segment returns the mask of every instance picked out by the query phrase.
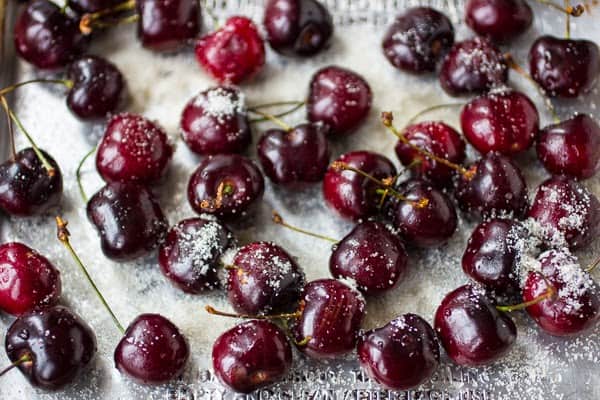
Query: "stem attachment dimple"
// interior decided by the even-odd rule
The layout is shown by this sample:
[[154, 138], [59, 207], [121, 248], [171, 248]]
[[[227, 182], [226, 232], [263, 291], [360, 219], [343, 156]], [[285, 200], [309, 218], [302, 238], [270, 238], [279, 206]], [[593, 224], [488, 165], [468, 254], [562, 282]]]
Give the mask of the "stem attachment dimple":
[[311, 232], [291, 225], [284, 221], [280, 214], [273, 210], [272, 215], [272, 221], [276, 224], [283, 226], [296, 232], [334, 243], [338, 243], [339, 241], [333, 238], [323, 235]]
[[214, 199], [204, 199], [200, 202], [200, 206], [202, 209], [213, 210], [217, 210], [222, 207], [224, 196], [228, 196], [234, 193], [235, 187], [230, 183], [226, 181], [221, 181], [217, 188], [217, 193]]
[[26, 353], [18, 359], [2, 370], [0, 372], [0, 377], [2, 376], [14, 368], [24, 363], [31, 362], [32, 358], [30, 353]]
[[545, 293], [529, 301], [514, 305], [500, 306], [495, 306], [499, 311], [508, 312], [516, 311], [525, 309], [540, 302], [551, 298], [555, 296], [556, 290], [552, 286], [548, 284], [548, 287]]

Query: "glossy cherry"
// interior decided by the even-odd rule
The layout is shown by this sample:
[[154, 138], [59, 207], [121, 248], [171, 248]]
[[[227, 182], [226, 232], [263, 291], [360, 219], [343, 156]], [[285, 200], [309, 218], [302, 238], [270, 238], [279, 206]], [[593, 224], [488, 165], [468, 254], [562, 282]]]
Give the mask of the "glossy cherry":
[[29, 382], [34, 386], [49, 390], [57, 390], [74, 381], [80, 371], [89, 364], [97, 350], [96, 345], [96, 338], [91, 328], [81, 318], [65, 307], [55, 306], [50, 308], [30, 313], [17, 318], [8, 329], [6, 334], [5, 345], [8, 358], [12, 362], [17, 362], [25, 357], [30, 360], [21, 362], [17, 367]]
[[600, 74], [600, 50], [597, 44], [588, 40], [562, 39], [546, 35], [538, 38], [533, 44], [529, 52], [529, 66], [531, 76], [546, 92], [549, 96], [571, 98], [577, 97], [592, 90]]
[[303, 123], [287, 130], [281, 129], [270, 129], [263, 133], [257, 145], [257, 152], [264, 172], [274, 183], [287, 185], [318, 182], [322, 179], [329, 164], [330, 154], [328, 142], [326, 136], [326, 129], [320, 124]]
[[299, 350], [313, 358], [320, 359], [332, 359], [351, 352], [355, 348], [358, 336], [358, 332], [364, 316], [365, 301], [358, 291], [335, 279], [321, 279], [309, 283], [305, 286], [303, 296], [304, 308], [300, 317], [292, 323], [291, 332], [297, 343]]
[[276, 325], [271, 322], [263, 320], [252, 320], [238, 325], [225, 332], [215, 341], [212, 351], [212, 362], [215, 373], [222, 383], [236, 392], [249, 393], [281, 380], [292, 367], [292, 349], [285, 333]]
[[200, 2], [193, 0], [135, 0], [136, 11], [139, 16], [137, 26], [137, 35], [144, 47], [160, 51], [170, 51], [175, 50], [196, 38], [200, 32], [201, 28], [201, 17]]
[[538, 224], [542, 237], [550, 246], [562, 246], [566, 244], [573, 249], [582, 248], [594, 239], [600, 234], [600, 202], [596, 196], [579, 183], [567, 177], [552, 177], [542, 183], [538, 188], [528, 216]]
[[462, 366], [476, 366], [485, 365], [497, 360], [507, 353], [515, 341], [517, 333], [515, 324], [507, 314], [497, 309], [485, 295], [481, 289], [471, 285], [464, 285], [446, 295], [437, 310], [435, 316], [435, 329], [442, 345], [453, 362]]
[[493, 88], [504, 85], [508, 79], [508, 67], [500, 50], [487, 39], [477, 37], [455, 43], [443, 61], [439, 76], [441, 86], [450, 96], [458, 96], [483, 93]]
[[0, 245], [0, 310], [18, 316], [39, 309], [50, 307], [58, 302], [61, 292], [61, 285], [60, 272], [48, 259], [22, 243], [14, 242], [10, 242]]
[[570, 118], [544, 128], [539, 135], [536, 147], [538, 158], [549, 172], [559, 175], [566, 175], [578, 179], [591, 178], [600, 168], [600, 127], [592, 116], [585, 114], [579, 114]]
[[234, 153], [239, 153], [246, 149], [252, 141], [250, 126], [246, 112], [246, 107], [243, 94], [238, 90], [232, 87], [217, 86], [203, 91], [189, 101], [182, 112], [180, 123], [181, 135], [185, 142], [192, 151], [201, 155], [208, 155]]
[[170, 143], [167, 134], [158, 124], [147, 119], [140, 115], [127, 113], [123, 113], [113, 116], [108, 122], [104, 135], [99, 144], [96, 159], [96, 166], [99, 173], [106, 182], [137, 182], [145, 184], [154, 183], [163, 177], [173, 154], [173, 147]]
[[14, 38], [15, 50], [19, 56], [36, 67], [42, 69], [55, 69], [63, 67], [85, 51], [88, 43], [85, 37], [80, 33], [77, 20], [62, 12], [59, 6], [52, 2], [45, 0], [31, 0], [17, 17], [14, 27]]
[[276, 311], [287, 311], [298, 302], [305, 282], [304, 274], [294, 259], [282, 248], [274, 243], [266, 242], [255, 242], [247, 245], [238, 250], [229, 269], [227, 290], [230, 303], [237, 312], [248, 315], [264, 315]]
[[168, 227], [168, 223], [158, 203], [151, 192], [145, 186], [135, 183], [124, 183], [114, 182], [106, 185], [91, 198], [87, 205], [87, 217], [96, 228], [100, 236], [102, 251], [108, 258], [118, 261], [125, 261], [137, 258], [157, 248], [165, 236]]
[[370, 377], [385, 387], [392, 390], [406, 390], [417, 386], [430, 378], [439, 365], [440, 355], [439, 345], [434, 331], [427, 321], [414, 314], [404, 314], [380, 328], [366, 332], [359, 340], [357, 347], [358, 356], [361, 366]]
[[460, 208], [475, 216], [486, 218], [497, 216], [512, 216], [516, 218], [522, 218], [526, 215], [529, 204], [526, 182], [518, 166], [506, 156], [492, 152], [485, 155], [468, 168], [474, 175], [460, 175], [454, 192]]
[[513, 155], [525, 151], [531, 147], [538, 133], [539, 127], [539, 114], [533, 102], [523, 93], [517, 91], [504, 89], [500, 91], [493, 91], [470, 101], [463, 109], [461, 113], [461, 125], [462, 131], [466, 138], [480, 153], [484, 154], [493, 151], [508, 155]]
[[263, 40], [260, 35], [257, 28], [251, 20], [245, 17], [235, 16], [228, 19], [220, 29], [203, 37], [196, 43], [195, 50], [196, 58], [200, 65], [215, 79], [221, 83], [237, 84], [249, 79], [258, 73], [262, 68], [265, 62], [265, 52]]
[[302, 56], [311, 56], [326, 48], [333, 33], [333, 23], [331, 15], [325, 5], [316, 0], [269, 0], [265, 6], [263, 22], [267, 35], [267, 40], [272, 48], [280, 53]]
[[542, 330], [555, 336], [568, 336], [580, 334], [595, 325], [600, 319], [600, 289], [589, 273], [583, 270], [575, 257], [564, 250], [551, 250], [541, 254], [539, 258], [539, 271], [531, 271], [528, 275], [523, 290], [523, 301], [531, 301], [543, 295], [550, 289], [554, 296], [529, 306], [526, 310]]
[[158, 314], [141, 314], [128, 327], [114, 352], [114, 360], [116, 368], [122, 373], [143, 384], [161, 384], [166, 383], [180, 376], [189, 358], [190, 350], [187, 341], [174, 324], [164, 317]]
[[248, 158], [238, 155], [216, 155], [205, 158], [191, 176], [188, 186], [188, 200], [192, 208], [200, 214], [205, 213], [228, 219], [237, 219], [246, 215], [250, 210], [251, 206], [255, 205], [262, 197], [264, 190], [264, 179], [258, 167]]
[[505, 43], [523, 34], [532, 25], [533, 17], [533, 12], [528, 3], [524, 0], [469, 0], [465, 7], [465, 21], [470, 28], [479, 35], [486, 37], [497, 43]]
[[338, 66], [328, 66], [317, 71], [311, 78], [307, 103], [307, 112], [308, 120], [312, 122], [321, 122], [329, 128], [329, 134], [333, 137], [344, 136], [355, 131], [366, 118], [371, 108], [372, 100], [371, 88], [363, 77], [352, 71]]
[[45, 213], [59, 205], [62, 197], [63, 185], [62, 175], [59, 167], [52, 157], [42, 150], [42, 153], [54, 170], [53, 174], [49, 173], [32, 148], [25, 148], [17, 153], [15, 159], [11, 158], [0, 165], [0, 208], [10, 215], [19, 216], [28, 216]]
[[222, 224], [216, 220], [200, 218], [190, 218], [181, 221], [168, 231], [164, 241], [159, 248], [158, 261], [162, 272], [175, 286], [188, 293], [197, 294], [220, 287], [218, 269], [221, 265], [221, 257], [225, 251], [232, 247], [235, 241], [232, 233]]
[[432, 8], [426, 7], [414, 7], [397, 16], [387, 30], [382, 43], [383, 53], [393, 66], [404, 71], [418, 74], [435, 71], [438, 62], [449, 50], [454, 42], [454, 29], [450, 20], [442, 13]]

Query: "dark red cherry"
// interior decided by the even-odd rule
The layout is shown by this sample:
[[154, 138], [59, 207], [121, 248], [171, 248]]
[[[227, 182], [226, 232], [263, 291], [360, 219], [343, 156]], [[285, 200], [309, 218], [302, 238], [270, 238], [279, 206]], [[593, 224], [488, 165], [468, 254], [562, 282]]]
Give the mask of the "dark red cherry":
[[367, 117], [371, 108], [372, 100], [372, 93], [370, 87], [364, 78], [353, 71], [337, 66], [330, 66], [318, 70], [311, 79], [307, 104], [308, 120], [312, 122], [321, 122], [329, 128], [329, 134], [333, 137], [343, 136], [352, 133]]
[[42, 69], [55, 69], [63, 67], [86, 50], [88, 42], [79, 30], [78, 21], [62, 12], [58, 5], [50, 1], [44, 0], [31, 0], [17, 17], [14, 27], [14, 38], [15, 50], [19, 56], [36, 67]]
[[370, 377], [385, 387], [392, 390], [406, 390], [417, 386], [430, 378], [439, 365], [440, 354], [439, 345], [434, 331], [427, 321], [414, 314], [404, 314], [380, 328], [369, 331], [360, 338], [357, 347], [358, 356], [361, 366]]
[[544, 128], [539, 135], [536, 147], [538, 158], [549, 172], [559, 175], [566, 175], [578, 179], [584, 179], [592, 177], [600, 168], [600, 127], [592, 116], [585, 114], [579, 114], [570, 118]]
[[469, 27], [479, 35], [486, 37], [497, 43], [502, 43], [507, 42], [519, 36], [529, 29], [533, 20], [533, 12], [531, 8], [525, 0], [469, 0], [465, 7], [465, 21]]
[[438, 61], [448, 52], [454, 41], [454, 29], [450, 20], [442, 13], [432, 8], [426, 7], [414, 7], [397, 16], [389, 27], [384, 37], [382, 45], [384, 54], [390, 63], [395, 67], [406, 72], [416, 73], [435, 72]]
[[529, 52], [529, 66], [531, 76], [546, 92], [549, 96], [571, 98], [587, 93], [594, 87], [600, 73], [600, 50], [597, 44], [588, 40], [562, 39], [546, 35], [538, 38], [533, 44]]
[[372, 295], [384, 292], [394, 287], [403, 276], [407, 268], [408, 256], [404, 247], [398, 236], [390, 231], [383, 223], [372, 221], [367, 221], [359, 224], [334, 247], [329, 262], [329, 267], [333, 277], [343, 279], [348, 279], [355, 282], [358, 289], [365, 294]]
[[29, 216], [37, 214], [42, 214], [58, 206], [62, 198], [63, 182], [62, 175], [59, 167], [52, 157], [42, 150], [43, 155], [54, 169], [54, 173], [51, 177], [48, 170], [44, 166], [32, 148], [27, 148], [18, 152], [14, 159], [10, 159], [0, 165], [0, 208], [8, 214], [16, 216]]
[[235, 88], [218, 86], [208, 89], [200, 93], [189, 101], [182, 112], [180, 124], [182, 138], [192, 151], [201, 155], [208, 155], [234, 153], [242, 152], [249, 146], [252, 140], [250, 126], [246, 112], [246, 107], [243, 94]]
[[538, 188], [528, 216], [538, 224], [542, 237], [550, 246], [562, 246], [566, 244], [572, 249], [583, 248], [600, 234], [600, 202], [596, 196], [579, 183], [567, 177], [552, 177], [542, 183]]
[[265, 7], [263, 22], [267, 35], [267, 40], [272, 48], [279, 53], [303, 56], [310, 56], [316, 54], [327, 46], [333, 32], [333, 23], [331, 15], [325, 5], [316, 0], [269, 0]]
[[[341, 170], [331, 167], [326, 172], [323, 183], [323, 193], [325, 201], [342, 216], [348, 218], [356, 220], [377, 214], [382, 195], [376, 193], [378, 186], [373, 182], [356, 172], [347, 170]], [[390, 178], [396, 176], [396, 170], [392, 162], [384, 156], [370, 151], [355, 151], [344, 154], [337, 160], [365, 172], [378, 179]]]
[[479, 160], [470, 166], [469, 171], [474, 172], [473, 176], [461, 174], [456, 185], [455, 196], [461, 209], [478, 217], [487, 218], [497, 216], [512, 216], [516, 218], [523, 218], [528, 211], [528, 196], [526, 183], [520, 169], [506, 156], [494, 152], [486, 154]]
[[[395, 228], [406, 243], [418, 247], [435, 247], [446, 243], [456, 230], [458, 222], [456, 211], [452, 201], [441, 191], [435, 188], [428, 182], [421, 180], [409, 180], [398, 187], [398, 191], [405, 196], [407, 200], [401, 200], [391, 197], [387, 206], [387, 212]], [[424, 206], [423, 201], [427, 202]]]
[[157, 248], [164, 238], [168, 227], [168, 223], [158, 203], [151, 192], [144, 186], [134, 183], [124, 183], [114, 182], [106, 185], [91, 198], [87, 205], [87, 216], [99, 233], [103, 252], [108, 258], [118, 261], [125, 261], [137, 258]]
[[180, 376], [186, 364], [190, 354], [189, 346], [186, 339], [175, 325], [166, 318], [158, 314], [141, 314], [127, 328], [122, 339], [118, 343], [114, 353], [114, 361], [117, 369], [137, 382], [144, 384], [161, 384], [166, 383]]
[[514, 323], [508, 315], [495, 307], [480, 288], [470, 285], [463, 285], [445, 296], [435, 315], [435, 329], [442, 345], [454, 363], [464, 366], [476, 366], [485, 365], [497, 360], [506, 354], [516, 340], [517, 331]]
[[525, 249], [529, 234], [521, 224], [514, 220], [497, 218], [482, 222], [476, 227], [468, 240], [466, 248], [462, 258], [462, 269], [469, 277], [491, 290], [496, 291], [500, 294], [511, 294], [519, 289], [519, 264], [521, 260], [522, 253]]
[[526, 310], [542, 330], [555, 336], [567, 336], [580, 334], [594, 326], [600, 319], [600, 289], [589, 273], [582, 269], [577, 259], [565, 250], [551, 250], [539, 255], [539, 270], [529, 272], [523, 290], [523, 301], [532, 301], [544, 295], [549, 290], [553, 291], [553, 296], [529, 306]]
[[218, 30], [201, 38], [196, 44], [195, 49], [196, 58], [199, 63], [213, 78], [222, 83], [238, 84], [256, 75], [262, 68], [265, 62], [265, 52], [263, 40], [260, 35], [257, 28], [251, 20], [245, 17], [235, 16], [229, 18], [223, 26]]
[[255, 205], [262, 197], [264, 190], [264, 179], [258, 167], [248, 158], [238, 155], [214, 155], [204, 159], [190, 178], [188, 186], [188, 200], [192, 208], [200, 214], [204, 213], [213, 214], [219, 217], [231, 219], [237, 219], [246, 215], [250, 210], [251, 206]]
[[5, 345], [7, 356], [11, 362], [16, 362], [24, 357], [28, 356], [31, 360], [22, 362], [17, 367], [29, 382], [34, 386], [49, 390], [59, 389], [74, 381], [80, 371], [91, 361], [97, 350], [96, 345], [96, 338], [91, 328], [78, 316], [67, 308], [60, 306], [50, 308], [30, 313], [17, 318], [8, 329], [6, 334]]
[[276, 311], [286, 311], [296, 304], [300, 297], [305, 280], [304, 275], [297, 263], [284, 249], [274, 243], [264, 242], [255, 242], [242, 247], [235, 255], [228, 277], [228, 298], [233, 307], [237, 312], [248, 315], [264, 315]]
[[0, 245], [0, 310], [18, 316], [35, 310], [52, 306], [58, 302], [61, 292], [61, 285], [60, 272], [49, 260], [26, 245], [16, 242], [11, 242]]
[[78, 117], [84, 119], [91, 119], [102, 118], [118, 110], [123, 95], [125, 84], [123, 76], [117, 67], [112, 63], [102, 58], [95, 56], [85, 56], [76, 60], [69, 65], [67, 72], [68, 78], [72, 81], [74, 85], [70, 90], [67, 97], [67, 104], [70, 110]]
[[124, 0], [68, 0], [68, 4], [69, 8], [79, 14], [92, 13], [111, 8], [116, 5], [122, 2]]
[[470, 101], [463, 109], [461, 113], [461, 128], [467, 140], [482, 154], [494, 151], [510, 156], [525, 151], [531, 147], [538, 133], [539, 127], [539, 114], [533, 102], [523, 93], [517, 91], [504, 89], [500, 91], [493, 91]]
[[124, 182], [155, 183], [163, 177], [173, 154], [173, 147], [169, 142], [167, 134], [158, 124], [147, 119], [140, 115], [127, 113], [123, 113], [113, 116], [108, 123], [104, 135], [99, 144], [96, 159], [96, 166], [99, 173], [106, 182]]
[[139, 16], [137, 26], [137, 35], [144, 47], [160, 51], [170, 51], [175, 50], [188, 43], [197, 37], [201, 29], [201, 17], [200, 2], [193, 0], [136, 0], [136, 11]]
[[304, 307], [302, 314], [298, 319], [292, 322], [291, 332], [298, 344], [299, 350], [313, 358], [320, 359], [334, 359], [355, 349], [359, 331], [364, 315], [365, 302], [360, 293], [342, 282], [334, 279], [321, 279], [309, 283], [305, 286], [303, 295]]
[[457, 96], [483, 93], [495, 87], [503, 86], [508, 81], [508, 67], [500, 50], [487, 39], [477, 37], [456, 43], [445, 57], [441, 67], [439, 78], [442, 87], [450, 96]]
[[287, 131], [282, 129], [271, 129], [264, 132], [257, 146], [257, 152], [264, 172], [272, 181], [278, 184], [312, 183], [322, 180], [329, 163], [330, 153], [326, 135], [326, 129], [320, 124], [303, 123]]
[[[459, 165], [464, 162], [466, 146], [459, 133], [451, 127], [442, 122], [437, 121], [433, 122], [428, 121], [410, 125], [403, 130], [402, 134], [412, 144], [437, 156]], [[411, 171], [415, 177], [429, 180], [439, 187], [447, 187], [452, 185], [452, 178], [457, 174], [455, 170], [430, 158], [424, 156], [413, 148], [399, 140], [395, 147], [395, 151], [402, 164], [406, 166], [411, 165]]]
[[221, 255], [233, 245], [234, 239], [233, 235], [225, 226], [215, 219], [191, 218], [181, 221], [168, 232], [164, 242], [160, 245], [158, 259], [161, 270], [166, 277], [176, 286], [185, 292], [195, 294], [214, 289], [220, 286], [218, 274], [218, 269], [221, 265]]
[[292, 365], [292, 350], [286, 335], [277, 325], [265, 320], [253, 320], [238, 325], [222, 334], [214, 343], [212, 353], [213, 370], [222, 383], [236, 392], [249, 393], [281, 380], [289, 371]]

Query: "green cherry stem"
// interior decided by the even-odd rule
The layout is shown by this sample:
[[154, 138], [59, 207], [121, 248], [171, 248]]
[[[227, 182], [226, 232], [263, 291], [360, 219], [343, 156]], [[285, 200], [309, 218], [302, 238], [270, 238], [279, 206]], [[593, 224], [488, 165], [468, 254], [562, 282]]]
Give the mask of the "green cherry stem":
[[263, 120], [268, 120], [279, 126], [284, 130], [287, 132], [292, 130], [291, 126], [290, 126], [276, 116], [271, 114], [265, 113], [261, 111], [254, 109], [249, 109], [250, 112], [261, 116], [265, 119]]
[[61, 84], [70, 89], [74, 86], [74, 82], [72, 80], [64, 79], [33, 79], [14, 84], [1, 89], [0, 90], [0, 96], [3, 96], [21, 87], [32, 84], [36, 83], [57, 84]]
[[24, 363], [31, 362], [32, 358], [30, 353], [26, 353], [18, 359], [2, 370], [0, 372], [0, 377], [2, 376], [14, 368]]
[[281, 215], [274, 210], [272, 213], [272, 219], [273, 223], [277, 224], [292, 230], [296, 232], [310, 236], [327, 241], [334, 243], [334, 244], [340, 242], [333, 238], [323, 235], [308, 231], [301, 228], [296, 227], [285, 222]]
[[283, 320], [300, 318], [304, 309], [304, 304], [301, 300], [298, 310], [292, 313], [286, 313], [271, 315], [241, 315], [220, 311], [209, 305], [205, 305], [205, 309], [209, 314], [214, 315], [232, 318], [247, 319], [271, 320], [276, 319], [283, 319]]
[[80, 193], [81, 196], [85, 204], [86, 203], [88, 202], [88, 198], [85, 192], [82, 181], [82, 173], [81, 171], [84, 164], [91, 155], [96, 151], [96, 147], [95, 146], [87, 153], [86, 153], [79, 163], [76, 170], [76, 179]]
[[[248, 111], [252, 113], [260, 114], [256, 111], [260, 111], [261, 109], [277, 107], [284, 106], [293, 106], [287, 110], [280, 113], [272, 114], [277, 118], [281, 118], [285, 116], [289, 115], [295, 112], [301, 108], [306, 104], [305, 101], [283, 101], [281, 102], [277, 102], [261, 104], [253, 107], [249, 107]], [[261, 118], [250, 119], [250, 123], [259, 123], [271, 120], [267, 117], [264, 116]]]
[[14, 136], [14, 130], [12, 120], [10, 117], [9, 107], [5, 97], [1, 95], [0, 100], [5, 111], [6, 118], [8, 130], [10, 148], [11, 150], [12, 160], [16, 159], [17, 154]]
[[549, 285], [545, 293], [529, 301], [514, 305], [496, 306], [499, 311], [508, 312], [516, 311], [525, 309], [540, 302], [551, 298], [555, 296], [556, 291], [553, 287]]

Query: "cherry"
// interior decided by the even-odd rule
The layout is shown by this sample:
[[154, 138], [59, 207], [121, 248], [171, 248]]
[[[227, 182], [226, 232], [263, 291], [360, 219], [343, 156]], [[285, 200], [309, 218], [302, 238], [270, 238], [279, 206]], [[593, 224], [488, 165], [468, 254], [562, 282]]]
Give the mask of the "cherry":
[[432, 8], [426, 7], [414, 7], [397, 16], [386, 32], [382, 44], [384, 55], [393, 66], [404, 71], [418, 74], [428, 72], [434, 72], [438, 62], [454, 43], [454, 29], [451, 22], [446, 15]]
[[504, 85], [508, 78], [508, 67], [500, 50], [487, 39], [476, 37], [455, 44], [443, 60], [439, 77], [442, 88], [451, 96], [456, 96], [483, 93], [495, 87]]
[[520, 169], [506, 156], [492, 152], [486, 154], [469, 168], [470, 174], [461, 174], [456, 185], [455, 196], [460, 208], [476, 216], [484, 218], [507, 215], [520, 219], [526, 215], [528, 207], [528, 196], [526, 183]]
[[355, 348], [358, 336], [358, 332], [364, 316], [365, 301], [358, 291], [335, 279], [322, 279], [308, 283], [304, 288], [303, 296], [304, 308], [299, 318], [292, 322], [291, 332], [298, 344], [299, 350], [313, 358], [320, 359], [331, 359], [350, 352]]
[[578, 179], [584, 179], [592, 177], [600, 168], [600, 127], [591, 115], [579, 114], [570, 118], [549, 126], [542, 129], [538, 137], [536, 149], [538, 157], [546, 169], [553, 174], [562, 174]]
[[67, 96], [67, 104], [70, 110], [79, 118], [86, 119], [102, 118], [116, 111], [118, 108], [122, 99], [125, 85], [123, 76], [117, 67], [107, 60], [96, 56], [85, 56], [79, 58], [69, 65], [67, 73], [69, 80], [74, 84]]
[[0, 165], [0, 208], [8, 214], [16, 216], [28, 216], [45, 213], [59, 205], [62, 196], [63, 184], [62, 176], [59, 166], [53, 158], [41, 149], [40, 152], [47, 161], [50, 169], [40, 159], [34, 148], [24, 148], [13, 157]]
[[326, 135], [326, 130], [321, 124], [303, 123], [292, 128], [282, 129], [271, 129], [262, 134], [257, 146], [257, 152], [264, 172], [274, 183], [283, 184], [310, 183], [320, 181], [324, 175], [329, 163], [330, 153]]
[[495, 218], [481, 223], [475, 228], [468, 241], [462, 260], [462, 269], [468, 276], [488, 289], [496, 291], [501, 294], [511, 294], [517, 291], [519, 287], [519, 268], [524, 244], [528, 239], [528, 232], [519, 222], [509, 219]]
[[329, 267], [332, 275], [336, 278], [353, 280], [360, 291], [366, 294], [371, 295], [382, 293], [394, 287], [402, 278], [407, 268], [408, 256], [401, 240], [382, 223], [373, 221], [367, 221], [358, 224], [341, 240], [334, 247], [329, 262]]
[[96, 345], [96, 338], [91, 328], [78, 316], [67, 308], [60, 306], [56, 306], [42, 310], [36, 311], [17, 318], [8, 329], [6, 334], [5, 345], [8, 358], [23, 374], [32, 385], [45, 389], [55, 390], [63, 387], [74, 380], [82, 368], [89, 364], [97, 350]]
[[539, 297], [549, 290], [553, 293], [553, 296], [529, 306], [526, 310], [542, 330], [555, 336], [566, 336], [575, 335], [591, 328], [600, 320], [600, 289], [589, 274], [582, 269], [577, 259], [565, 250], [551, 250], [541, 254], [538, 259], [539, 263], [539, 271], [531, 271], [528, 275], [523, 290], [523, 301], [527, 302]]
[[264, 180], [258, 167], [249, 159], [239, 155], [216, 155], [205, 158], [191, 176], [188, 186], [188, 200], [192, 208], [200, 214], [205, 213], [228, 219], [243, 217], [250, 211], [250, 207], [258, 202], [262, 197], [264, 190]]
[[168, 231], [164, 242], [160, 244], [158, 259], [162, 273], [176, 286], [187, 293], [197, 294], [216, 288], [220, 286], [217, 269], [220, 265], [220, 259], [224, 252], [232, 246], [234, 241], [233, 234], [223, 225], [219, 221], [200, 218], [190, 218], [181, 221]]
[[538, 188], [528, 216], [540, 226], [542, 238], [550, 245], [555, 246], [567, 244], [572, 249], [582, 248], [600, 234], [600, 203], [595, 195], [589, 192], [585, 187], [573, 180], [566, 177], [552, 177], [542, 183]]
[[252, 141], [250, 126], [247, 116], [245, 103], [243, 94], [235, 88], [219, 86], [203, 91], [189, 101], [182, 112], [180, 125], [182, 138], [191, 150], [197, 154], [208, 155], [227, 153], [239, 153], [246, 149]]
[[521, 35], [530, 28], [533, 20], [533, 11], [526, 1], [522, 0], [469, 0], [465, 7], [465, 21], [469, 27], [479, 35], [486, 37], [497, 43], [505, 43]]
[[312, 122], [321, 122], [327, 126], [332, 137], [339, 137], [352, 133], [367, 117], [371, 108], [372, 100], [372, 93], [370, 87], [364, 78], [356, 73], [347, 69], [336, 66], [329, 66], [319, 70], [312, 76], [307, 103], [308, 120]]
[[402, 239], [408, 244], [418, 247], [435, 247], [446, 243], [456, 230], [458, 222], [456, 211], [450, 199], [441, 191], [433, 187], [426, 181], [414, 179], [403, 183], [398, 189], [408, 200], [399, 200], [392, 197], [387, 207], [387, 213]]
[[531, 77], [542, 87], [549, 96], [571, 98], [577, 97], [588, 92], [594, 87], [600, 72], [600, 50], [595, 42], [584, 40], [562, 39], [546, 35], [538, 38], [533, 44], [529, 52], [529, 65]]
[[456, 364], [468, 367], [485, 365], [497, 360], [507, 353], [515, 341], [517, 333], [515, 324], [509, 316], [495, 307], [480, 289], [472, 285], [464, 285], [446, 295], [437, 310], [435, 316], [435, 329], [442, 345], [448, 355]]
[[69, 8], [79, 14], [94, 13], [103, 10], [109, 9], [113, 7], [121, 2], [121, 0], [68, 0], [68, 4]]
[[96, 159], [96, 168], [106, 182], [129, 182], [154, 183], [163, 177], [173, 153], [173, 148], [168, 139], [166, 132], [156, 123], [136, 114], [124, 113], [113, 116], [108, 122], [104, 135], [99, 144]]
[[501, 91], [493, 91], [470, 101], [463, 109], [461, 113], [461, 127], [466, 138], [479, 152], [484, 154], [493, 151], [508, 155], [513, 155], [529, 149], [537, 135], [539, 128], [539, 114], [533, 102], [524, 94], [518, 91], [501, 89]]
[[[332, 165], [328, 168], [323, 181], [323, 193], [325, 201], [342, 216], [351, 219], [356, 220], [376, 214], [382, 196], [376, 193], [378, 185], [374, 182], [357, 172], [345, 169], [341, 170]], [[342, 155], [337, 161], [343, 163], [360, 170], [378, 179], [393, 178], [396, 174], [396, 170], [392, 162], [384, 156], [370, 151], [354, 151]]]
[[278, 381], [286, 375], [292, 366], [292, 349], [284, 332], [276, 325], [271, 322], [263, 320], [252, 320], [238, 325], [223, 333], [214, 343], [212, 353], [213, 370], [222, 383], [236, 392], [249, 393]]
[[370, 377], [387, 388], [393, 390], [405, 390], [415, 387], [429, 379], [438, 366], [440, 357], [439, 345], [434, 331], [427, 321], [414, 314], [404, 314], [380, 328], [369, 331], [360, 338], [357, 347], [358, 357], [362, 367]]
[[0, 310], [13, 315], [19, 316], [37, 309], [46, 308], [52, 306], [58, 302], [61, 291], [61, 285], [60, 272], [48, 259], [22, 243], [14, 242], [0, 244]]
[[333, 32], [333, 25], [332, 18], [327, 8], [317, 0], [269, 0], [265, 7], [263, 22], [267, 35], [267, 40], [272, 48], [279, 53], [302, 56], [310, 56], [316, 54], [328, 45]]
[[305, 280], [304, 275], [294, 259], [282, 248], [274, 243], [264, 242], [255, 242], [242, 247], [236, 254], [228, 275], [228, 298], [233, 307], [237, 312], [254, 315], [264, 315], [272, 312], [286, 310], [298, 302]]
[[134, 183], [125, 183], [113, 182], [106, 185], [91, 198], [87, 205], [87, 216], [100, 235], [102, 251], [108, 258], [118, 261], [125, 261], [137, 258], [157, 248], [165, 236], [168, 224], [158, 203], [151, 192], [144, 186]]
[[57, 69], [65, 66], [76, 57], [85, 51], [88, 43], [85, 37], [80, 33], [77, 21], [61, 11], [58, 5], [46, 0], [31, 0], [16, 18], [14, 29], [14, 40], [16, 53], [26, 61], [41, 69]]
[[451, 127], [442, 122], [437, 121], [433, 122], [428, 121], [409, 125], [401, 132], [412, 146], [399, 139], [394, 149], [402, 164], [411, 167], [411, 171], [415, 177], [427, 179], [439, 187], [446, 187], [452, 184], [452, 179], [455, 174], [455, 170], [433, 159], [424, 156], [413, 147], [416, 146], [456, 164], [460, 164], [464, 161], [466, 146], [459, 133]]
[[114, 352], [114, 359], [116, 368], [136, 381], [143, 384], [160, 384], [165, 383], [181, 375], [189, 357], [190, 352], [188, 343], [177, 327], [166, 318], [158, 314], [142, 314], [137, 317], [128, 327]]
[[256, 75], [262, 68], [265, 62], [265, 52], [263, 40], [260, 35], [257, 28], [251, 20], [245, 17], [235, 16], [229, 18], [219, 30], [203, 37], [196, 43], [195, 50], [196, 58], [199, 63], [213, 78], [222, 83], [238, 84]]

